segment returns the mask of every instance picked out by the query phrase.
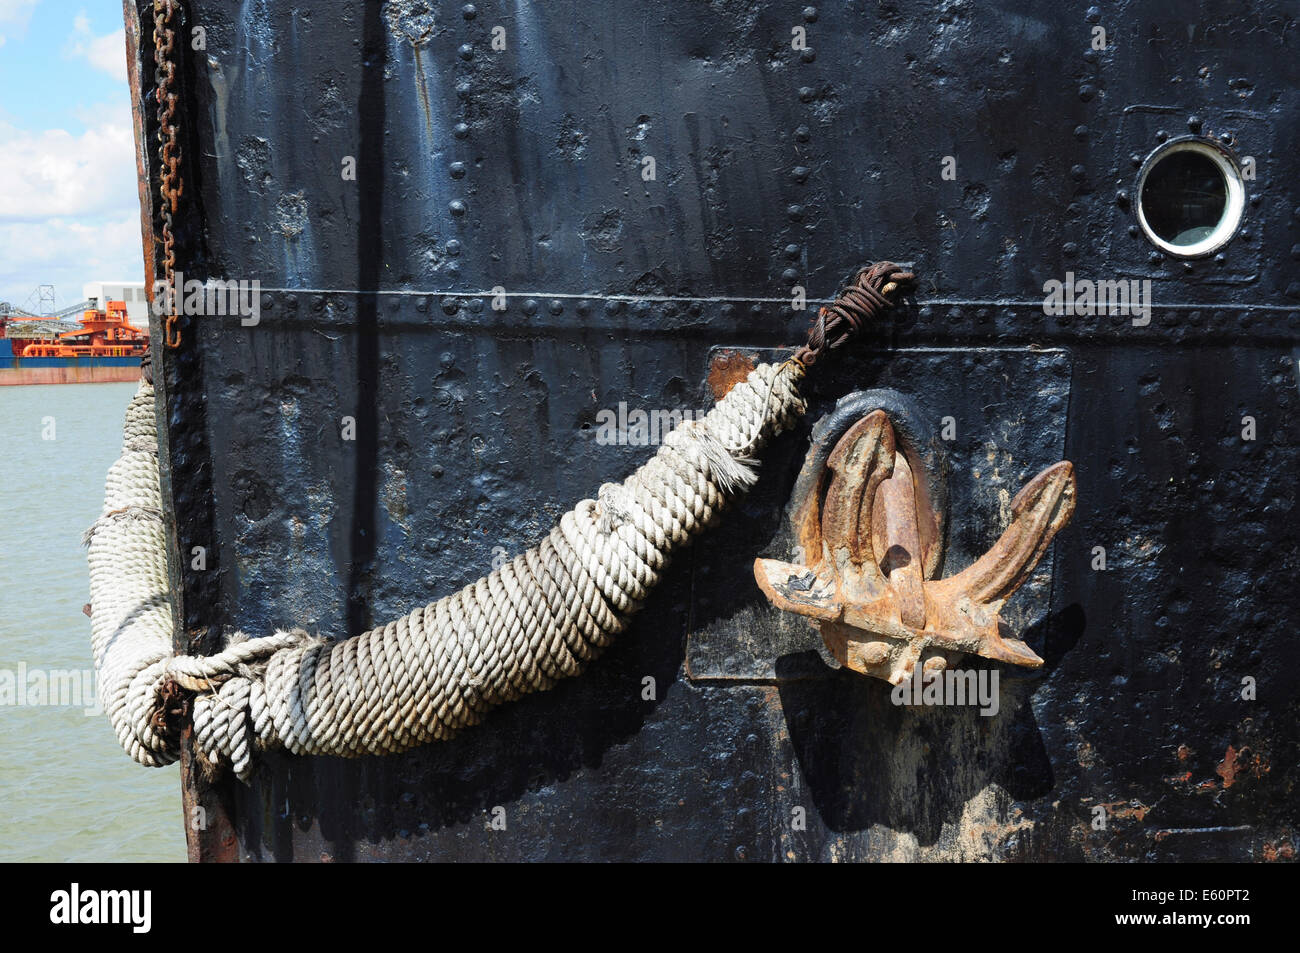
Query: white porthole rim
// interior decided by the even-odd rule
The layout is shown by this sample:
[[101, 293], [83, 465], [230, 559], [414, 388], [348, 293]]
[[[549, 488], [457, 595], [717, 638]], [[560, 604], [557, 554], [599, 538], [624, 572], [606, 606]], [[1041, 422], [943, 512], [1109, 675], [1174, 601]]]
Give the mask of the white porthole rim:
[[[1161, 251], [1171, 256], [1183, 259], [1203, 257], [1220, 249], [1234, 237], [1240, 227], [1245, 211], [1245, 188], [1238, 162], [1229, 150], [1217, 141], [1194, 136], [1185, 136], [1163, 144], [1152, 152], [1143, 163], [1138, 179], [1135, 206], [1139, 224], [1147, 239]], [[1194, 152], [1211, 160], [1223, 177], [1227, 195], [1223, 214], [1211, 234], [1197, 243], [1177, 245], [1158, 236], [1146, 219], [1143, 200], [1143, 193], [1148, 175], [1161, 160], [1180, 152]]]

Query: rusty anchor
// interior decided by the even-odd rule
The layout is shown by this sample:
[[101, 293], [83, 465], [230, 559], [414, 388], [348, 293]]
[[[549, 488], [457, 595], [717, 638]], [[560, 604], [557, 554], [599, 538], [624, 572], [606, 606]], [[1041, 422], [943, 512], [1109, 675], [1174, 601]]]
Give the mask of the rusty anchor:
[[795, 488], [789, 513], [804, 565], [760, 557], [753, 567], [758, 584], [774, 607], [807, 617], [818, 628], [831, 654], [846, 668], [898, 684], [912, 677], [919, 661], [925, 673], [943, 671], [961, 652], [1036, 669], [1044, 661], [1020, 639], [1002, 635], [1001, 608], [1034, 569], [1056, 533], [1068, 523], [1075, 507], [1076, 485], [1072, 464], [1066, 460], [1048, 467], [1027, 483], [1011, 504], [1011, 522], [991, 549], [965, 570], [948, 578], [938, 579], [947, 532], [946, 458], [937, 438], [924, 439], [918, 422], [925, 419], [910, 400], [890, 390], [852, 394], [814, 430], [814, 443]]

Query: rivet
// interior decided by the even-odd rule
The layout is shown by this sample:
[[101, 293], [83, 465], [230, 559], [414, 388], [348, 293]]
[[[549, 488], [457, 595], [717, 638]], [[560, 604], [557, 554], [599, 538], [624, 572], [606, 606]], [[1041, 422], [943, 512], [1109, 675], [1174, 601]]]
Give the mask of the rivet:
[[452, 131], [456, 139], [464, 139], [468, 137], [470, 130], [468, 125], [462, 122], [455, 125]]
[[460, 216], [464, 215], [466, 211], [466, 207], [465, 203], [459, 200], [453, 200], [448, 206], [451, 213], [456, 216]]
[[464, 163], [460, 161], [457, 161], [450, 164], [449, 169], [449, 173], [453, 179], [458, 179], [463, 178], [466, 173], [466, 167]]

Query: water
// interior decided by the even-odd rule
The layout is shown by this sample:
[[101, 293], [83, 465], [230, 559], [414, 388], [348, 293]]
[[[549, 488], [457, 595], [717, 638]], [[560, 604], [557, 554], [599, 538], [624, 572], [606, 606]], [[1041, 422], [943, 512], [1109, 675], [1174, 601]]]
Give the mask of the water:
[[[78, 670], [90, 670], [90, 624], [81, 607], [89, 600], [87, 567], [80, 535], [99, 514], [106, 471], [120, 452], [122, 417], [136, 384], [0, 386], [0, 670]], [[87, 716], [81, 707], [0, 705], [0, 861], [184, 861], [185, 845], [178, 766], [156, 769], [140, 767], [121, 750], [104, 715]], [[52, 419], [54, 440], [42, 439], [50, 424]]]

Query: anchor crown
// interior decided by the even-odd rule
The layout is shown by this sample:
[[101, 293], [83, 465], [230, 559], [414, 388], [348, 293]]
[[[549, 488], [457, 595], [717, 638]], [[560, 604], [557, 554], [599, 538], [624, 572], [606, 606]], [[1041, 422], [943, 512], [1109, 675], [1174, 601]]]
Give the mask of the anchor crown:
[[844, 667], [897, 684], [911, 677], [924, 654], [926, 672], [944, 670], [955, 655], [965, 653], [1032, 668], [1044, 663], [1021, 639], [1002, 636], [1000, 610], [1033, 570], [1057, 532], [1067, 524], [1074, 510], [1077, 488], [1072, 464], [1064, 460], [1045, 469], [1026, 484], [1011, 505], [1011, 521], [996, 543], [969, 567], [952, 577], [937, 579], [944, 537], [944, 512], [934, 502], [925, 461], [910, 442], [900, 440], [888, 413], [878, 408], [863, 416], [842, 435], [822, 467], [814, 449], [797, 485], [792, 509], [795, 534], [805, 555], [806, 566], [763, 557], [755, 561], [755, 579], [771, 603], [780, 609], [810, 618], [832, 654]]

